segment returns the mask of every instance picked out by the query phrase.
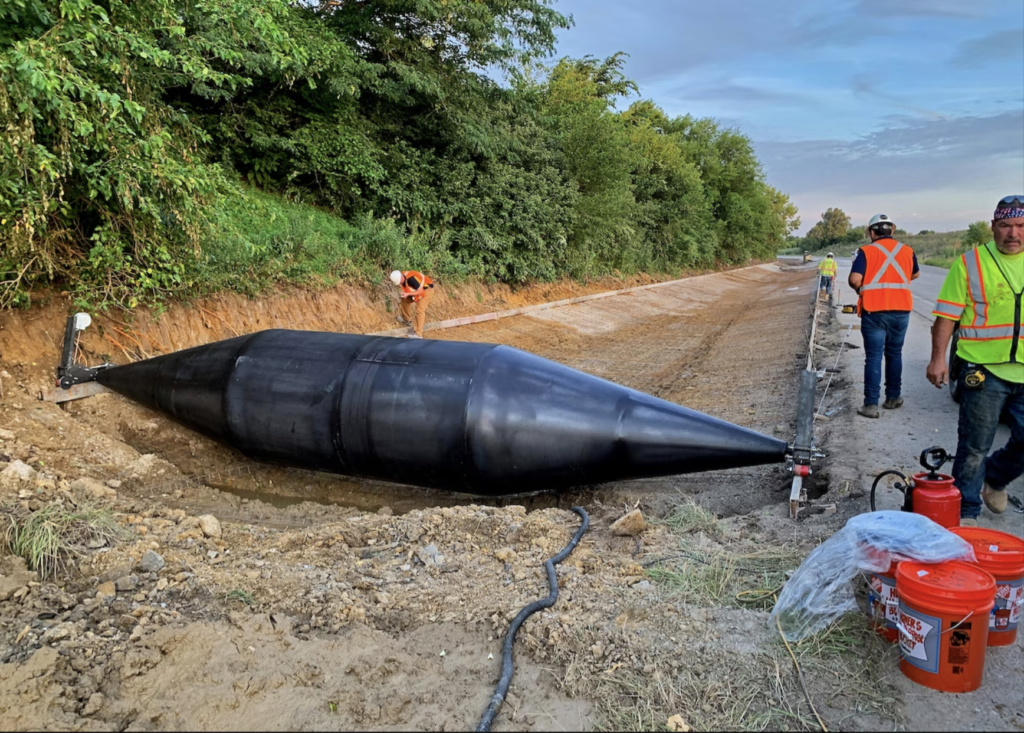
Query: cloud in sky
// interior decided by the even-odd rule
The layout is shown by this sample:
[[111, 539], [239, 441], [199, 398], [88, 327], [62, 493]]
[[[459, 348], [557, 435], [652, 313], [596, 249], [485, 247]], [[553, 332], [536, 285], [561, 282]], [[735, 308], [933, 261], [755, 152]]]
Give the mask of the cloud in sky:
[[876, 18], [880, 21], [893, 16], [936, 16], [984, 18], [996, 9], [996, 3], [992, 0], [975, 0], [969, 3], [962, 0], [859, 0], [852, 9], [855, 14]]
[[[574, 16], [577, 27], [561, 34], [557, 55], [605, 57], [622, 50], [630, 55], [624, 71], [639, 84], [642, 97], [652, 99], [670, 115], [691, 114], [734, 126], [753, 139], [771, 184], [792, 195], [807, 229], [824, 209], [851, 201], [872, 209], [880, 196], [902, 201], [921, 218], [921, 228], [963, 228], [959, 215], [991, 208], [988, 199], [1024, 189], [1024, 2], [1005, 0], [757, 0], [721, 0], [715, 4], [692, 0], [557, 0], [556, 9]], [[888, 162], [881, 173], [874, 159], [881, 154]], [[974, 208], [963, 202], [982, 201]]]
[[1024, 110], [985, 117], [952, 118], [937, 120], [902, 119], [898, 124], [853, 140], [812, 140], [793, 143], [763, 142], [755, 146], [774, 186], [788, 192], [801, 209], [804, 230], [813, 225], [819, 213], [831, 206], [842, 208], [856, 221], [883, 210], [896, 216], [898, 206], [911, 210], [920, 228], [958, 229], [970, 222], [990, 216], [995, 200], [1009, 193], [1024, 191], [1024, 152], [1019, 141], [1024, 140]]
[[994, 62], [1016, 62], [1018, 72], [1024, 75], [1024, 27], [1004, 30], [998, 30], [981, 37], [968, 40], [962, 44], [952, 59], [951, 63], [958, 66], [971, 68], [985, 66]]

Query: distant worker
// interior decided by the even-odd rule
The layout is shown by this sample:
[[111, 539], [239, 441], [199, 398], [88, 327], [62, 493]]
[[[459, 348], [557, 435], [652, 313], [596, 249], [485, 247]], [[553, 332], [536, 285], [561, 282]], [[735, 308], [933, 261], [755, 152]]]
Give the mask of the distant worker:
[[[423, 329], [426, 318], [426, 312], [433, 294], [434, 284], [431, 278], [418, 271], [408, 271], [404, 272], [397, 270], [390, 272], [390, 280], [400, 287], [400, 311], [399, 322], [413, 327], [414, 333], [408, 338], [423, 338]], [[415, 306], [415, 315], [412, 314]]]
[[[928, 380], [940, 389], [949, 379], [945, 353], [955, 327], [959, 323], [957, 354], [965, 364], [954, 377], [960, 380], [960, 405], [957, 449], [952, 471], [955, 485], [961, 492], [961, 525], [976, 526], [983, 502], [993, 513], [1003, 513], [1007, 506], [1006, 486], [1024, 474], [1024, 341], [1021, 337], [1021, 304], [1024, 288], [1024, 196], [1008, 196], [998, 202], [991, 224], [994, 240], [961, 256], [951, 268], [938, 297], [933, 315], [931, 360], [926, 373]], [[1011, 434], [1006, 446], [989, 456], [1001, 414], [1008, 415]]]
[[837, 273], [837, 264], [831, 251], [819, 264], [819, 292], [824, 289], [826, 296], [831, 295], [833, 283]]
[[902, 406], [902, 351], [913, 303], [910, 281], [919, 277], [920, 272], [916, 256], [910, 247], [892, 238], [897, 226], [886, 214], [879, 214], [871, 218], [867, 228], [872, 243], [859, 249], [853, 263], [848, 283], [859, 295], [858, 307], [865, 350], [864, 389], [864, 404], [856, 411], [864, 417], [878, 418], [883, 354], [885, 361], [885, 409], [896, 409]]

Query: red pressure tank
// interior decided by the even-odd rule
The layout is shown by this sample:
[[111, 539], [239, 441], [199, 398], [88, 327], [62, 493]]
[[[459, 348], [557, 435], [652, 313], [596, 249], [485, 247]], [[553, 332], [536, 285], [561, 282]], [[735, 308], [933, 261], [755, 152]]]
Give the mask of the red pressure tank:
[[960, 526], [960, 515], [961, 493], [953, 484], [953, 476], [932, 472], [914, 474], [910, 491], [911, 511], [928, 517], [946, 529]]
[[954, 458], [940, 447], [933, 447], [922, 451], [920, 458], [920, 464], [929, 471], [914, 474], [910, 479], [898, 470], [890, 470], [879, 473], [871, 487], [870, 502], [871, 510], [876, 511], [876, 491], [879, 484], [886, 476], [898, 476], [902, 481], [896, 482], [893, 487], [903, 493], [904, 499], [901, 510], [920, 514], [928, 517], [946, 529], [960, 526], [961, 493], [953, 484], [953, 476], [937, 473], [939, 467]]

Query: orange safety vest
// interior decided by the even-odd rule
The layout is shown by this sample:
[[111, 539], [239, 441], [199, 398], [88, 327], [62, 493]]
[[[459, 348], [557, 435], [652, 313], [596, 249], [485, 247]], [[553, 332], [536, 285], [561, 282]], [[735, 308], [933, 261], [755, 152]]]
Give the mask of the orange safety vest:
[[861, 248], [866, 258], [866, 269], [860, 292], [859, 310], [868, 312], [891, 311], [911, 311], [913, 303], [910, 282], [913, 271], [913, 252], [911, 248], [892, 238], [883, 238]]
[[[424, 290], [435, 287], [432, 279], [420, 272], [416, 271], [408, 271], [403, 273], [404, 279], [400, 289], [407, 295], [412, 294], [412, 301], [417, 302], [424, 296]], [[420, 284], [419, 288], [411, 288], [406, 284], [409, 278], [415, 278]]]

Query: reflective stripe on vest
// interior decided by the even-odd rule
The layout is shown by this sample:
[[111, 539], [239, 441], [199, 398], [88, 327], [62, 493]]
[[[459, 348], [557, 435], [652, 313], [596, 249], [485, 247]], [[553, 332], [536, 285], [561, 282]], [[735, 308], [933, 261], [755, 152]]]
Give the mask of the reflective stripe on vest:
[[408, 271], [403, 273], [406, 280], [413, 278], [419, 281], [421, 287], [418, 289], [409, 288], [403, 281], [401, 288], [404, 293], [411, 295], [413, 302], [418, 302], [424, 296], [424, 292], [427, 286], [433, 286], [433, 281], [422, 273], [418, 271]]
[[[913, 303], [908, 270], [913, 265], [913, 252], [901, 242], [888, 238], [873, 243], [861, 249], [866, 259], [865, 283], [860, 287], [862, 310], [869, 312], [898, 311], [911, 311]], [[882, 243], [888, 240], [894, 243], [891, 251]], [[879, 253], [885, 258], [879, 263]]]
[[967, 304], [958, 304], [947, 301], [938, 300], [933, 311], [933, 315], [941, 315], [955, 320], [959, 320]]
[[[958, 355], [965, 360], [982, 364], [1020, 363], [1024, 360], [1019, 348], [1022, 294], [1009, 291], [1014, 298], [999, 297], [1001, 288], [993, 288], [994, 281], [1007, 279], [987, 244], [961, 256], [967, 277], [970, 314], [965, 310], [960, 319]], [[998, 299], [994, 302], [988, 302], [990, 291]], [[982, 249], [988, 250], [988, 257], [982, 256]]]
[[970, 327], [960, 327], [960, 339], [987, 340], [992, 340], [1009, 339], [1013, 337], [1014, 328], [1013, 324], [1008, 326]]
[[988, 305], [985, 297], [984, 280], [982, 275], [979, 248], [963, 255], [964, 262], [968, 280], [968, 293], [974, 305], [974, 318], [971, 325], [982, 327], [986, 325], [988, 314]]
[[[870, 282], [862, 287], [862, 291], [866, 290], [887, 289], [905, 289], [909, 290], [909, 278], [897, 262], [896, 257], [897, 253], [904, 247], [903, 243], [897, 241], [897, 245], [891, 252], [874, 241], [870, 246], [874, 247], [883, 253], [886, 259]], [[889, 266], [892, 266], [901, 280], [903, 284], [889, 283], [879, 283]]]

